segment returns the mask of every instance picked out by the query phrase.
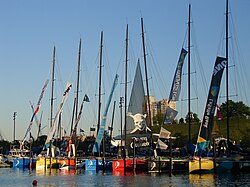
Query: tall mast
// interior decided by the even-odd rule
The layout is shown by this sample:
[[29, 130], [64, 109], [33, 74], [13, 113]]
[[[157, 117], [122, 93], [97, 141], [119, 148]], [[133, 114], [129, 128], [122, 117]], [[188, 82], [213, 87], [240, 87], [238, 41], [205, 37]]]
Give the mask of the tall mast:
[[190, 102], [191, 98], [190, 87], [191, 82], [190, 79], [190, 72], [191, 74], [190, 66], [191, 52], [190, 54], [191, 48], [190, 50], [191, 42], [190, 40], [191, 36], [190, 37], [191, 29], [191, 23], [190, 19], [191, 15], [191, 6], [189, 3], [189, 10], [188, 27], [188, 120], [189, 118], [188, 122], [189, 132], [188, 130], [189, 135], [187, 136], [189, 136], [188, 141], [190, 142], [188, 142], [190, 145], [191, 141], [191, 111]]
[[102, 57], [103, 41], [103, 31], [101, 32], [101, 36], [100, 51], [100, 62], [99, 69], [100, 67], [99, 72], [99, 93], [98, 97], [99, 95], [98, 108], [98, 119], [97, 128], [97, 132], [99, 132], [101, 116], [101, 88], [102, 72]]
[[[111, 142], [113, 130], [113, 126], [114, 120], [115, 109], [116, 101], [114, 101], [113, 107], [112, 118], [111, 123], [110, 136], [110, 142]], [[110, 143], [109, 146], [109, 150], [111, 150], [111, 147], [110, 149], [111, 145]]]
[[55, 60], [55, 55], [56, 49], [54, 45], [53, 53], [52, 68], [52, 86], [51, 99], [50, 118], [50, 128], [52, 128], [53, 118], [53, 108], [54, 92], [54, 83], [55, 79], [54, 76]]
[[124, 106], [125, 106], [124, 109], [124, 116], [125, 120], [124, 129], [124, 134], [125, 140], [124, 138], [125, 144], [125, 148], [126, 146], [126, 142], [127, 136], [126, 138], [127, 130], [127, 74], [128, 58], [128, 25], [127, 23], [126, 32], [126, 47], [125, 62], [125, 95], [124, 99], [125, 99], [124, 103], [125, 101]]
[[[75, 105], [74, 103], [75, 107], [75, 121], [77, 121], [78, 115], [78, 101], [79, 87], [80, 71], [80, 65], [81, 49], [81, 37], [80, 39], [79, 45], [78, 58], [78, 63], [77, 78], [76, 92]], [[77, 132], [77, 128], [75, 128], [75, 130], [74, 134], [76, 135], [77, 134], [76, 130]]]
[[[228, 6], [228, 0], [226, 0], [226, 58], [227, 62], [226, 67], [226, 101], [227, 105], [226, 103], [227, 117], [227, 145], [230, 145], [229, 144], [229, 118], [230, 118], [229, 114], [228, 110], [229, 112], [229, 105], [228, 100], [229, 102], [229, 82], [228, 78], [229, 80], [228, 66], [229, 62], [228, 64], [228, 13], [229, 15]], [[228, 152], [229, 153], [230, 149]], [[229, 146], [228, 147], [228, 148], [229, 149]]]
[[[144, 63], [145, 71], [146, 81], [147, 101], [147, 110], [149, 122], [149, 126], [151, 130], [152, 129], [151, 116], [150, 101], [149, 89], [148, 82], [147, 67], [146, 55], [145, 42], [144, 33], [143, 22], [143, 18], [141, 18], [141, 22], [142, 38], [143, 49]], [[152, 145], [152, 133], [150, 133], [150, 148]]]

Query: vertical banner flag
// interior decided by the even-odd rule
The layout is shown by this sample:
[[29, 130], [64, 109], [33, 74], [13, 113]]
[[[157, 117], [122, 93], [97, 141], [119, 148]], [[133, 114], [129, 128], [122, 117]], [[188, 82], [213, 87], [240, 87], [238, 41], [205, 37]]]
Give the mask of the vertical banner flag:
[[107, 115], [108, 111], [111, 101], [114, 91], [118, 83], [118, 75], [116, 74], [113, 84], [110, 95], [109, 96], [104, 112], [104, 114], [103, 114], [101, 123], [99, 131], [96, 138], [96, 141], [93, 148], [93, 152], [99, 152], [100, 146], [104, 133], [104, 131], [106, 123]]
[[227, 63], [226, 58], [218, 57], [217, 56], [213, 71], [210, 87], [206, 104], [202, 122], [199, 133], [198, 138], [196, 151], [202, 150], [208, 147], [210, 141], [211, 131], [212, 131], [213, 119], [216, 107], [218, 97], [219, 93], [220, 87], [223, 71], [226, 66]]
[[169, 102], [172, 101], [178, 101], [181, 88], [181, 83], [182, 69], [187, 52], [186, 50], [182, 48], [178, 62], [174, 77], [172, 84], [172, 85], [169, 98]]

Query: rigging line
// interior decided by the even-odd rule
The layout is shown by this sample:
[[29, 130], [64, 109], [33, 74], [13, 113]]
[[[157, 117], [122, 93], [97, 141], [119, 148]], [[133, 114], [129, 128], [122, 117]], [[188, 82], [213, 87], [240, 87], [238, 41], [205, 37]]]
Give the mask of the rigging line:
[[224, 45], [224, 39], [225, 25], [224, 20], [221, 22], [224, 24], [221, 24], [221, 30], [220, 28], [221, 31], [218, 44], [217, 53], [217, 54], [215, 55], [220, 56], [218, 55], [225, 56], [224, 52], [225, 54]]
[[194, 24], [192, 24], [193, 28], [192, 37], [194, 45], [193, 50], [194, 48], [194, 59], [197, 59], [198, 63], [197, 64], [199, 68], [200, 72], [201, 79], [203, 84], [201, 85], [203, 85], [203, 89], [205, 92], [206, 94], [208, 91], [208, 86], [207, 79], [206, 79], [202, 63], [199, 53], [199, 52], [198, 48], [199, 49], [196, 37], [196, 30], [194, 26]]
[[[148, 68], [153, 71], [152, 72], [154, 76], [153, 76], [155, 81], [156, 81], [160, 95], [162, 98], [166, 98], [167, 97], [162, 96], [167, 94], [166, 83], [164, 85], [164, 82], [162, 78], [163, 77], [159, 70], [155, 60], [154, 55], [152, 48], [152, 44], [151, 44], [150, 40], [148, 40], [149, 42], [148, 41], [149, 46], [148, 44], [148, 49], [151, 55], [148, 56], [150, 56], [152, 60], [151, 61], [154, 62], [149, 64], [152, 64], [152, 68]], [[163, 93], [162, 90], [160, 88], [163, 88]], [[154, 84], [151, 85], [154, 86]], [[159, 82], [158, 80], [159, 77]], [[158, 86], [161, 85], [163, 86]], [[150, 59], [149, 61], [150, 63]]]
[[185, 46], [187, 42], [187, 40], [188, 28], [186, 28], [186, 30], [183, 41], [182, 46], [182, 48], [188, 48]]
[[[238, 90], [241, 91], [242, 89], [245, 94], [246, 101], [247, 99], [248, 101], [247, 97], [246, 92], [247, 94], [247, 86], [249, 91], [249, 89], [248, 85], [250, 85], [245, 81], [250, 79], [247, 78], [248, 76], [247, 72], [246, 74], [245, 62], [243, 58], [241, 57], [240, 52], [241, 50], [239, 44], [236, 30], [235, 26], [232, 15], [230, 18], [231, 24], [230, 30], [232, 31], [233, 35], [233, 39], [232, 41], [234, 42], [233, 45], [236, 52], [235, 54], [235, 58], [238, 58], [233, 61], [236, 62], [240, 62], [236, 64], [238, 65], [237, 66], [240, 71], [241, 72], [236, 71], [236, 77], [238, 81], [242, 87]], [[243, 77], [245, 78], [242, 78]]]

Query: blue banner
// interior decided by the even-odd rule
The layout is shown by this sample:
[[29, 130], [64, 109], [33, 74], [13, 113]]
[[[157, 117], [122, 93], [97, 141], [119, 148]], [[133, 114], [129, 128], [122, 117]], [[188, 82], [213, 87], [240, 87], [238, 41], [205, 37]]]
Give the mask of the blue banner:
[[226, 66], [227, 63], [226, 58], [218, 57], [217, 56], [214, 68], [212, 77], [209, 91], [206, 105], [200, 130], [198, 137], [197, 144], [196, 152], [206, 148], [208, 147], [212, 130], [214, 114], [215, 112], [217, 101], [219, 93], [220, 87], [223, 71]]
[[166, 113], [165, 114], [163, 123], [166, 124], [171, 124], [177, 115], [179, 113], [177, 111], [169, 107], [166, 108]]
[[172, 101], [178, 101], [181, 88], [181, 83], [182, 69], [187, 52], [186, 50], [182, 48], [178, 62], [174, 77], [171, 89], [169, 98], [169, 102]]

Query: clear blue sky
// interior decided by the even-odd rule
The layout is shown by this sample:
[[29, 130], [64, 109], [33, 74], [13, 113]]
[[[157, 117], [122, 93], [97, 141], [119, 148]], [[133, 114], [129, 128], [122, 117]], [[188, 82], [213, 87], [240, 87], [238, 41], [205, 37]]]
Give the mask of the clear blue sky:
[[[197, 74], [197, 83], [193, 83], [197, 90], [203, 92], [197, 94], [199, 101], [192, 110], [202, 116], [207, 93], [203, 88], [208, 89], [211, 75], [216, 55], [225, 55], [220, 51], [224, 51], [225, 14], [225, 0], [211, 0], [207, 1], [193, 0], [160, 0], [156, 1], [144, 0], [129, 0], [123, 1], [111, 0], [101, 1], [65, 0], [21, 1], [0, 1], [0, 23], [1, 27], [0, 38], [0, 76], [2, 85], [0, 95], [0, 131], [3, 137], [8, 140], [13, 140], [13, 113], [17, 111], [16, 124], [16, 139], [22, 139], [28, 126], [32, 113], [29, 101], [36, 104], [45, 80], [51, 78], [52, 49], [56, 45], [56, 66], [55, 113], [64, 88], [68, 80], [75, 86], [78, 48], [79, 38], [83, 39], [81, 63], [80, 101], [84, 94], [88, 94], [91, 102], [85, 105], [79, 126], [89, 134], [89, 127], [96, 123], [97, 113], [98, 71], [100, 39], [100, 32], [104, 31], [104, 43], [103, 94], [103, 109], [106, 102], [115, 73], [120, 75], [119, 85], [116, 91], [115, 97], [118, 104], [121, 93], [123, 97], [123, 75], [125, 39], [125, 26], [129, 24], [129, 81], [133, 81], [134, 67], [138, 57], [142, 60], [142, 51], [140, 18], [143, 16], [148, 57], [150, 93], [156, 96], [157, 100], [168, 97], [177, 61], [182, 46], [186, 47], [185, 35], [187, 30], [188, 10], [188, 3], [192, 4], [192, 69], [198, 73], [199, 67], [203, 67], [205, 77], [208, 82], [205, 86]], [[239, 42], [237, 46], [230, 46], [236, 56], [240, 51], [239, 61], [235, 62], [236, 70], [240, 70], [240, 74], [244, 77], [240, 83], [232, 84], [230, 90], [237, 87], [239, 96], [234, 100], [242, 100], [249, 105], [246, 93], [250, 92], [249, 85], [243, 85], [244, 81], [250, 81], [248, 73], [250, 69], [248, 61], [250, 57], [249, 49], [250, 35], [250, 15], [249, 11], [250, 5], [250, 0], [229, 0], [232, 21], [230, 25], [232, 30], [231, 40]], [[43, 134], [48, 133], [51, 87], [51, 81], [44, 96], [38, 118], [43, 112], [42, 125], [44, 127]], [[75, 91], [74, 87], [63, 111], [63, 125], [69, 133], [73, 101]], [[183, 117], [186, 112], [186, 104], [178, 101], [177, 108], [179, 112], [178, 117]], [[115, 133], [119, 133], [119, 108], [117, 104], [115, 128]], [[187, 98], [186, 79], [182, 91], [182, 99]], [[32, 132], [36, 136], [37, 126], [34, 121]], [[197, 93], [192, 89], [192, 95]], [[107, 124], [111, 123], [109, 118]], [[222, 93], [226, 88], [222, 88]]]

